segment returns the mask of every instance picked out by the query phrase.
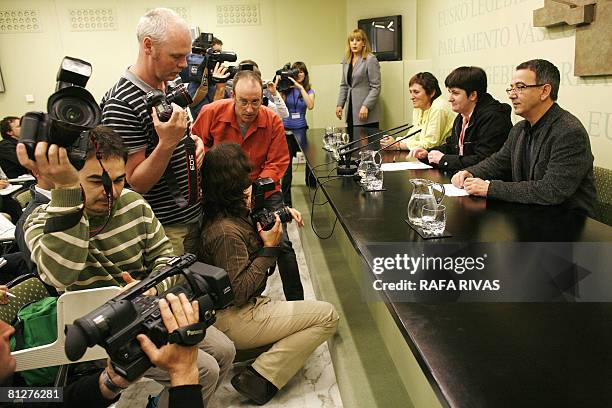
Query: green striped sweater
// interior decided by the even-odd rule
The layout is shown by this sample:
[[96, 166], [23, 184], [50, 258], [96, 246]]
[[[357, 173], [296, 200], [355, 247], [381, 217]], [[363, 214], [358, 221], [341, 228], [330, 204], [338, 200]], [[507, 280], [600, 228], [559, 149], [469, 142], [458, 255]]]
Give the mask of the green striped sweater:
[[[172, 245], [166, 236], [163, 228], [146, 201], [137, 193], [125, 188], [114, 205], [111, 218], [106, 227], [97, 235], [90, 239], [90, 226], [94, 229], [104, 223], [106, 216], [89, 216], [84, 212], [79, 224], [63, 231], [45, 234], [43, 230], [46, 220], [53, 216], [78, 212], [83, 206], [81, 189], [61, 189], [52, 191], [51, 203], [39, 207], [29, 216], [24, 226], [26, 242], [31, 252], [31, 259], [38, 267], [39, 273], [43, 281], [63, 291], [81, 290], [106, 286], [125, 285], [120, 272], [128, 272], [136, 279], [142, 279], [151, 272], [163, 267], [172, 255]], [[158, 284], [158, 291], [167, 289], [176, 279]]]

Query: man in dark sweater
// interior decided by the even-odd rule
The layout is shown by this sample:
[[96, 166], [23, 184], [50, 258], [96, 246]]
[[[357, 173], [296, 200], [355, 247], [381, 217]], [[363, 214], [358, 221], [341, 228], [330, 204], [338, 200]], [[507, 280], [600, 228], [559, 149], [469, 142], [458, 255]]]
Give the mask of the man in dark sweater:
[[414, 149], [410, 152], [410, 156], [428, 160], [430, 164], [437, 165], [439, 169], [444, 170], [455, 171], [476, 164], [499, 150], [505, 141], [512, 126], [510, 115], [511, 109], [508, 104], [501, 103], [492, 97], [487, 91], [487, 80], [486, 73], [480, 67], [457, 67], [445, 78], [445, 84], [450, 94], [449, 100], [453, 111], [458, 113], [453, 124], [451, 135], [444, 144], [432, 148], [428, 151], [420, 148]]
[[2, 136], [2, 141], [0, 141], [0, 167], [9, 178], [15, 178], [21, 175], [29, 173], [28, 170], [22, 166], [17, 159], [16, 148], [20, 135], [20, 121], [19, 117], [9, 116], [0, 121], [0, 132]]
[[472, 195], [528, 204], [561, 205], [593, 217], [596, 194], [593, 177], [593, 159], [588, 135], [584, 127], [577, 118], [556, 104], [560, 80], [559, 70], [550, 61], [535, 59], [518, 65], [509, 88], [506, 90], [513, 105], [516, 114], [526, 119], [513, 127], [507, 140], [500, 151], [478, 164], [455, 174], [452, 179], [453, 185], [463, 188]]

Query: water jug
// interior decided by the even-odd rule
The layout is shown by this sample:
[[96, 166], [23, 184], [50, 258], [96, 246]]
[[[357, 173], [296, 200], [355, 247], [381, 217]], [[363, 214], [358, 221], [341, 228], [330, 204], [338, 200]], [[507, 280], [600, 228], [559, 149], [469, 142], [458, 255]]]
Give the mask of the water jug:
[[[428, 205], [435, 207], [442, 202], [445, 194], [444, 186], [438, 183], [425, 179], [410, 179], [409, 181], [413, 186], [413, 190], [408, 204], [407, 213], [408, 219], [413, 225], [422, 226], [422, 210], [423, 206]], [[438, 199], [436, 198], [434, 190], [437, 190], [441, 193]]]

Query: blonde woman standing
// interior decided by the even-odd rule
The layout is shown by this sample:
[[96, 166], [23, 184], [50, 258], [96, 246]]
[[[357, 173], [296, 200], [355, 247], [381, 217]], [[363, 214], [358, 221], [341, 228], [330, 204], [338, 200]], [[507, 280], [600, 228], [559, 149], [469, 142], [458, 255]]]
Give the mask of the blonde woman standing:
[[345, 104], [347, 105], [346, 121], [349, 129], [356, 126], [378, 127], [379, 119], [378, 99], [381, 87], [380, 63], [372, 52], [366, 33], [360, 29], [354, 29], [348, 37], [346, 50], [342, 65], [343, 69], [338, 100], [336, 110], [336, 116], [341, 120]]

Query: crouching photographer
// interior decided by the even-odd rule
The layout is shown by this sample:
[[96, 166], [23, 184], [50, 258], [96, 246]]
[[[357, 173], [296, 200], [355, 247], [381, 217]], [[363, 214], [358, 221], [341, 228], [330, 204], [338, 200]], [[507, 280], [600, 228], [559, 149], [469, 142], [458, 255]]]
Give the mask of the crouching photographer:
[[271, 345], [270, 349], [258, 357], [253, 364], [232, 378], [231, 382], [236, 390], [258, 404], [265, 404], [290, 380], [316, 348], [335, 333], [339, 317], [333, 306], [327, 302], [315, 301], [276, 301], [261, 295], [266, 285], [269, 269], [273, 267], [280, 252], [282, 230], [281, 217], [290, 217], [303, 226], [301, 214], [294, 209], [286, 208], [273, 214], [274, 222], [268, 226], [271, 212], [262, 216], [260, 211], [250, 218], [252, 184], [250, 179], [251, 163], [238, 144], [224, 143], [215, 146], [208, 151], [204, 159], [202, 180], [204, 219], [199, 260], [226, 270], [234, 292], [234, 306], [218, 311], [215, 326], [227, 335], [239, 350]]
[[[49, 204], [38, 207], [28, 218], [24, 226], [26, 243], [31, 252], [31, 258], [37, 266], [41, 279], [61, 291], [68, 291], [110, 286], [122, 286], [130, 281], [159, 273], [173, 255], [173, 248], [151, 207], [139, 194], [124, 188], [127, 153], [120, 136], [109, 128], [99, 126], [79, 134], [77, 149], [72, 145], [60, 146], [41, 141], [49, 139], [37, 135], [32, 160], [23, 144], [18, 144], [17, 153], [20, 161], [26, 168], [45, 175], [54, 186]], [[198, 344], [197, 366], [204, 404], [211, 397], [219, 382], [230, 369], [236, 351], [230, 340], [211, 326], [204, 340]], [[152, 367], [144, 374], [166, 387], [161, 395], [160, 406], [165, 407], [168, 401], [168, 388], [171, 384], [168, 372], [159, 367]], [[163, 293], [178, 282], [178, 276], [171, 276], [155, 285], [152, 292]], [[77, 171], [75, 158], [79, 159]]]

